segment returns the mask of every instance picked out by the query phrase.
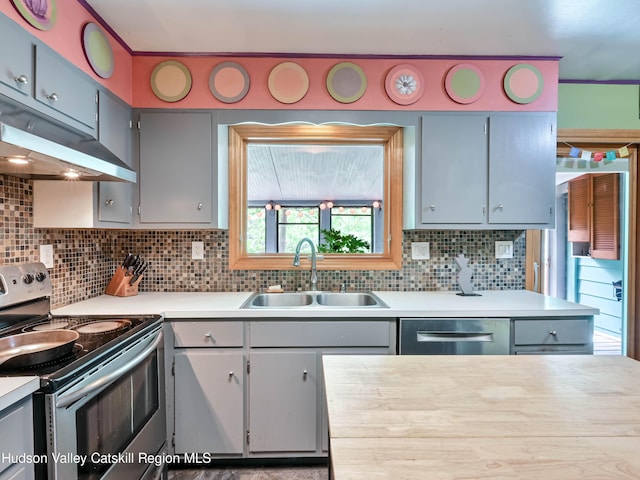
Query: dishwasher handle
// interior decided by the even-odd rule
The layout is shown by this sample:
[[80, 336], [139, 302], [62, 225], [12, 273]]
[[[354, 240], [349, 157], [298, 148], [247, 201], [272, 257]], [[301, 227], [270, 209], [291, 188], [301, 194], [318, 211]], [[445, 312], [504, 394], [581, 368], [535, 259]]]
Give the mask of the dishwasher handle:
[[492, 332], [463, 332], [455, 331], [445, 332], [447, 331], [439, 332], [417, 331], [417, 341], [420, 342], [494, 342], [494, 336]]

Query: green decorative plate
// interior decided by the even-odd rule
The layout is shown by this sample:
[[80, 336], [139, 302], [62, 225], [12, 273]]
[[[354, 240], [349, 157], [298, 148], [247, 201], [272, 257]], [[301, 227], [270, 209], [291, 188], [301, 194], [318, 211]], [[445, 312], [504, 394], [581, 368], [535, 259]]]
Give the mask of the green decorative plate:
[[94, 23], [87, 23], [83, 29], [82, 40], [83, 50], [86, 58], [91, 67], [97, 75], [105, 79], [111, 77], [114, 70], [114, 59], [112, 50], [108, 38], [99, 26]]
[[462, 63], [451, 68], [447, 74], [445, 80], [445, 89], [449, 97], [454, 101], [461, 104], [469, 104], [474, 102], [480, 98], [484, 91], [485, 85], [485, 81], [483, 73], [479, 68], [472, 64], [466, 63]]

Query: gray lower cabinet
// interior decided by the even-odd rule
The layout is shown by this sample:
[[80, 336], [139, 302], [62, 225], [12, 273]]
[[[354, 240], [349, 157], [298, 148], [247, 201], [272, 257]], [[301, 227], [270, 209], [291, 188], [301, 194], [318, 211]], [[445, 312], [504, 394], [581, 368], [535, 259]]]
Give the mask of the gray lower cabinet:
[[322, 374], [322, 356], [332, 354], [395, 354], [396, 334], [395, 319], [354, 320], [346, 319], [264, 319], [256, 321], [252, 319], [188, 319], [172, 321], [166, 328], [167, 392], [169, 444], [176, 454], [206, 454], [218, 458], [247, 458], [320, 457], [328, 455], [328, 431]]
[[556, 118], [555, 112], [477, 113], [440, 112], [422, 116], [422, 160], [418, 187], [416, 225], [431, 228], [548, 228], [554, 226], [555, 182]]
[[139, 146], [138, 152], [139, 170], [139, 224], [146, 229], [155, 224], [162, 227], [191, 225], [197, 229], [214, 226], [217, 211], [214, 207], [214, 194], [217, 190], [217, 171], [214, 167], [213, 145], [217, 143], [213, 130], [212, 112], [177, 111], [179, 112], [142, 112], [139, 116]]
[[244, 412], [243, 403], [245, 383], [244, 379], [245, 361], [243, 353], [219, 353], [198, 349], [185, 349], [175, 353], [175, 454], [192, 453], [213, 453], [217, 455], [231, 454], [242, 455], [244, 448]]
[[33, 440], [33, 416], [31, 395], [21, 401], [5, 409], [0, 412], [0, 432], [11, 434], [0, 435], [0, 480], [31, 480], [35, 477], [33, 463], [12, 463], [10, 459], [34, 454]]
[[527, 318], [514, 319], [512, 325], [512, 354], [593, 354], [593, 343], [594, 321], [592, 316], [585, 317], [561, 317]]
[[318, 387], [317, 356], [316, 352], [286, 352], [251, 352], [250, 357], [249, 415], [249, 451], [258, 453], [271, 452], [317, 452], [317, 415]]

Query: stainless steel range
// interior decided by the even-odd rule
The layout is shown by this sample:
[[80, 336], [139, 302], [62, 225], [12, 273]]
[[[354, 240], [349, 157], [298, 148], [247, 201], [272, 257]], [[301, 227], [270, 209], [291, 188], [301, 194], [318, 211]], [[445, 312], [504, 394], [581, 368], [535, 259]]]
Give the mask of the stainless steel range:
[[161, 316], [103, 316], [66, 317], [50, 315], [51, 284], [46, 267], [40, 263], [0, 266], [0, 376], [34, 375], [40, 377], [40, 390], [34, 394], [34, 443], [36, 454], [47, 454], [47, 463], [36, 465], [36, 478], [63, 480], [157, 479], [166, 477], [165, 457], [166, 427], [164, 396], [164, 353]]

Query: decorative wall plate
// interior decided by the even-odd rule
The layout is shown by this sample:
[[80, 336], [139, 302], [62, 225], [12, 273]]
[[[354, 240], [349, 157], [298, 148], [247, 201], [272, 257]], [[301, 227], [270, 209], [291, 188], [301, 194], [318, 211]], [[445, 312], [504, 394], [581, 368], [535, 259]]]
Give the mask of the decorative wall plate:
[[192, 78], [189, 70], [185, 65], [177, 61], [171, 60], [167, 60], [159, 64], [153, 69], [150, 80], [151, 87], [155, 95], [160, 99], [166, 102], [175, 102], [181, 100], [189, 93], [192, 85]]
[[57, 10], [55, 0], [11, 0], [15, 8], [28, 23], [40, 30], [48, 30], [55, 25], [57, 17]]
[[408, 64], [400, 64], [390, 70], [385, 79], [385, 89], [388, 96], [391, 100], [400, 105], [409, 105], [414, 103], [420, 99], [424, 93], [424, 79], [422, 74], [415, 66]]
[[472, 64], [467, 63], [463, 63], [455, 66], [450, 69], [445, 78], [445, 90], [449, 97], [454, 101], [461, 104], [469, 104], [474, 102], [480, 98], [484, 91], [485, 85], [485, 81], [483, 73], [479, 68]]
[[506, 74], [504, 80], [504, 91], [509, 98], [516, 103], [525, 104], [531, 103], [537, 99], [542, 93], [544, 86], [544, 79], [540, 71], [535, 67], [529, 64], [517, 64], [509, 69]]
[[268, 87], [273, 98], [282, 103], [289, 104], [295, 103], [302, 99], [307, 93], [309, 86], [309, 79], [305, 70], [299, 65], [293, 62], [284, 62], [275, 66], [271, 71], [268, 78]]
[[209, 84], [210, 90], [214, 97], [220, 101], [226, 103], [235, 103], [243, 99], [249, 90], [250, 82], [248, 73], [240, 64], [233, 62], [222, 62], [214, 67], [209, 78]]
[[350, 62], [342, 62], [333, 66], [328, 74], [326, 83], [328, 92], [337, 101], [343, 103], [353, 103], [362, 97], [367, 87], [367, 83], [366, 76], [362, 68], [355, 64]]
[[83, 50], [89, 64], [96, 74], [103, 78], [110, 78], [114, 70], [114, 61], [113, 52], [107, 36], [97, 24], [93, 23], [88, 23], [83, 27], [82, 40]]

